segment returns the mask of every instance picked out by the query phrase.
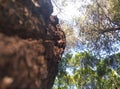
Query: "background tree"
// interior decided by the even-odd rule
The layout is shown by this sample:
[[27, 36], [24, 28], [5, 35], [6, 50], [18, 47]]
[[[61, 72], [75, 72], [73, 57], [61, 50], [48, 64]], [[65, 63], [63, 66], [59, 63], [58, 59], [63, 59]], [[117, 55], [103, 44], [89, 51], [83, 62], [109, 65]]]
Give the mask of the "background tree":
[[[56, 2], [58, 7], [59, 5], [60, 7], [58, 13], [57, 13], [58, 15], [61, 19], [61, 24], [63, 24], [62, 26], [66, 33], [67, 40], [68, 46], [66, 47], [73, 47], [78, 46], [76, 47], [80, 49], [84, 46], [87, 50], [91, 50], [92, 52], [101, 54], [102, 52], [102, 56], [104, 52], [104, 54], [118, 51], [119, 47], [118, 47], [120, 39], [120, 4], [119, 6], [120, 2], [119, 0], [81, 0], [62, 0], [61, 2], [58, 0]], [[66, 13], [64, 9], [65, 8], [68, 6], [69, 6], [70, 2], [72, 2], [72, 5], [76, 5], [76, 7], [79, 12], [75, 13], [79, 15], [76, 15], [72, 16], [67, 20], [65, 19]], [[77, 37], [76, 33], [80, 33], [79, 34]], [[82, 2], [78, 5], [76, 4], [80, 2]], [[53, 0], [54, 2], [55, 4], [55, 0]], [[72, 31], [72, 34], [68, 34], [71, 33]], [[74, 29], [73, 30], [73, 31], [70, 30]], [[74, 39], [74, 43], [73, 41]], [[72, 46], [71, 44], [72, 42]], [[79, 46], [81, 47], [78, 47]]]
[[119, 22], [120, 18], [119, 16], [120, 14], [120, 8], [119, 4], [120, 4], [118, 0], [95, 0], [88, 5], [86, 7], [85, 19], [81, 20], [82, 19], [78, 20], [81, 22], [79, 23], [78, 23], [80, 27], [80, 37], [84, 38], [85, 41], [84, 41], [88, 47], [89, 48], [98, 52], [102, 52], [104, 51], [108, 53], [108, 52], [110, 53], [112, 51], [117, 51], [114, 49], [114, 45], [117, 44], [119, 44], [120, 38], [119, 40], [120, 36], [119, 34], [120, 26]]
[[53, 88], [54, 89], [86, 89], [84, 88], [91, 89], [119, 89], [120, 87], [120, 53], [109, 56], [108, 57], [99, 59], [92, 55], [92, 54], [85, 52], [81, 53], [78, 53], [74, 55], [68, 54], [63, 58], [63, 62], [64, 61], [60, 66], [60, 68], [58, 76], [56, 79], [55, 84]]
[[[115, 52], [119, 52], [120, 42], [120, 1], [118, 0], [64, 0], [64, 5], [61, 4], [61, 12], [58, 13], [61, 19], [61, 23], [63, 28], [66, 33], [67, 40], [67, 51], [62, 60], [62, 63], [58, 66], [60, 66], [58, 77], [56, 79], [53, 89], [104, 89], [119, 89], [120, 87], [120, 53]], [[84, 2], [77, 8], [81, 14], [77, 13], [75, 14], [79, 14], [79, 15], [71, 17], [72, 19], [67, 20], [63, 20], [61, 17], [65, 14], [63, 7], [67, 7], [69, 3], [67, 2], [74, 2], [72, 3], [80, 2]], [[68, 50], [71, 49], [71, 48], [76, 51], [76, 50], [81, 52], [78, 53], [74, 53]], [[78, 37], [75, 33], [79, 33]], [[58, 3], [59, 0], [57, 0]]]

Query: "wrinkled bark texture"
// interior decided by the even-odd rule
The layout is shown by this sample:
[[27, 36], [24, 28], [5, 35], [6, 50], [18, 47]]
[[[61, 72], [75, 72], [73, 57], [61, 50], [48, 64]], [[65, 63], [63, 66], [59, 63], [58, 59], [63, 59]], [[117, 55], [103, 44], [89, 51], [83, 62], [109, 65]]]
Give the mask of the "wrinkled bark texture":
[[50, 16], [53, 11], [53, 7], [50, 0], [0, 0], [0, 89], [51, 89], [53, 85], [56, 76], [58, 72], [58, 65], [61, 59], [61, 54], [62, 56], [65, 46], [66, 42], [64, 33], [61, 29], [58, 22], [56, 22], [57, 18], [54, 17], [56, 16]]

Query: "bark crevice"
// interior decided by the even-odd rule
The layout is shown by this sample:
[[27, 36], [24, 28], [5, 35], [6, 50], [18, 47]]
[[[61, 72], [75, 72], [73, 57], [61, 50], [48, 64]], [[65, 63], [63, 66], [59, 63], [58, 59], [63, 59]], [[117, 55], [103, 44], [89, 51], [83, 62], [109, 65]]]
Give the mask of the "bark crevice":
[[58, 65], [60, 61], [66, 45], [66, 40], [64, 32], [62, 30], [59, 25], [60, 25], [57, 17], [55, 16], [50, 16], [53, 11], [53, 7], [50, 0], [9, 0], [3, 1], [5, 0], [0, 0], [0, 89], [51, 89], [53, 85], [56, 76], [58, 72]]

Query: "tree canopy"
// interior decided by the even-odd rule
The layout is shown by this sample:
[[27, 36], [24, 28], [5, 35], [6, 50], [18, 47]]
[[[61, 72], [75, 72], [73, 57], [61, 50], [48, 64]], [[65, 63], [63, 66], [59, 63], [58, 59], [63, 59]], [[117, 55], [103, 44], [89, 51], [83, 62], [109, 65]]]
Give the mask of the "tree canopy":
[[78, 53], [74, 55], [68, 54], [67, 53], [65, 57], [63, 57], [63, 60], [64, 62], [60, 64], [60, 67], [58, 77], [56, 79], [55, 84], [53, 88], [54, 89], [119, 89], [120, 87], [120, 53], [109, 56], [108, 57], [99, 59], [94, 56], [90, 53], [84, 52], [80, 53]]
[[[62, 26], [66, 34], [67, 40], [67, 44], [66, 53], [63, 57], [61, 64], [59, 66], [59, 73], [57, 78], [56, 79], [53, 89], [119, 89], [120, 87], [120, 52], [119, 54], [120, 48], [119, 50], [120, 44], [120, 0], [53, 0], [53, 3], [57, 3], [54, 5], [57, 7], [58, 11], [57, 15], [60, 17]], [[74, 4], [79, 12], [80, 13], [75, 13], [78, 15], [71, 15], [71, 18], [67, 20], [66, 19], [67, 16], [64, 8], [68, 7], [70, 3], [71, 2], [73, 6]], [[78, 52], [77, 53], [69, 52], [70, 48]]]
[[[56, 3], [56, 5], [59, 17], [63, 19], [61, 19], [61, 23], [63, 24], [63, 29], [65, 30], [67, 39], [68, 47], [79, 45], [81, 46], [79, 47], [85, 46], [87, 50], [92, 50], [92, 52], [97, 53], [109, 53], [118, 51], [119, 46], [114, 46], [116, 45], [120, 45], [120, 24], [120, 1], [118, 0], [57, 0], [53, 0], [54, 3]], [[70, 3], [71, 1], [72, 3], [72, 4], [76, 5], [76, 9], [80, 12], [75, 14], [79, 14], [71, 17], [73, 19], [68, 19], [68, 21], [64, 20], [65, 17], [66, 18], [64, 7], [65, 9]], [[81, 2], [81, 4], [76, 4], [79, 2]], [[76, 34], [79, 33], [78, 35]], [[77, 28], [77, 32], [76, 30]]]

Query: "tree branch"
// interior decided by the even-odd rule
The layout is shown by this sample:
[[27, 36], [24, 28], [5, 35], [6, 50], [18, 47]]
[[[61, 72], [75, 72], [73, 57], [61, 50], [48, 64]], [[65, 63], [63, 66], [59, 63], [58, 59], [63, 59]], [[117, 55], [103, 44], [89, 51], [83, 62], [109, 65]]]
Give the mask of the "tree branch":
[[113, 28], [108, 28], [104, 30], [100, 29], [100, 33], [102, 33], [114, 31], [120, 30], [120, 26]]

